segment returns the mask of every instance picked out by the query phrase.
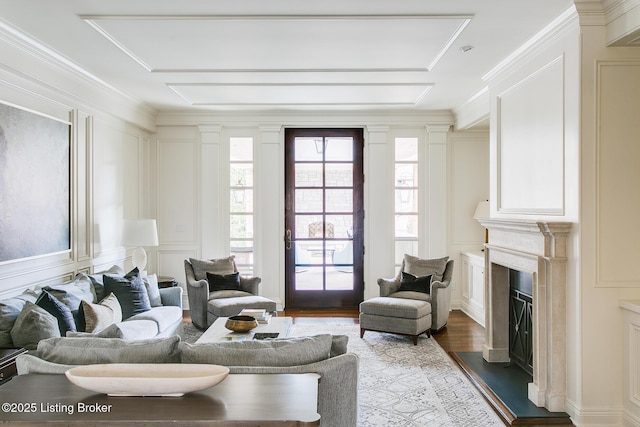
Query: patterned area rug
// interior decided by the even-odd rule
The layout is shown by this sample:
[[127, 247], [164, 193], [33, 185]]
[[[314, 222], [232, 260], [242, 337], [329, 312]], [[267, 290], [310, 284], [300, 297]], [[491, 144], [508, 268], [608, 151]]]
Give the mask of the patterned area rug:
[[[349, 339], [348, 350], [360, 356], [358, 407], [358, 427], [384, 426], [429, 427], [433, 426], [480, 427], [504, 427], [503, 423], [435, 340], [422, 335], [415, 347], [409, 338], [390, 334], [367, 332], [362, 340], [359, 336], [359, 327], [355, 324], [328, 323], [319, 325], [293, 324], [291, 336], [299, 336], [326, 333], [347, 335]], [[191, 325], [185, 325], [184, 341], [194, 342], [201, 333]]]

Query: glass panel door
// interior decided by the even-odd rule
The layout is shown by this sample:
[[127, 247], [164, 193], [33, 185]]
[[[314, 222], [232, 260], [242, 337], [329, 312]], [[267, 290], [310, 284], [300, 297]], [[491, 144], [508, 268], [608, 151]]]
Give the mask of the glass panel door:
[[356, 307], [363, 299], [363, 246], [362, 225], [363, 221], [362, 196], [362, 129], [287, 129], [285, 133], [286, 149], [285, 183], [286, 187], [286, 237], [286, 307], [311, 308]]

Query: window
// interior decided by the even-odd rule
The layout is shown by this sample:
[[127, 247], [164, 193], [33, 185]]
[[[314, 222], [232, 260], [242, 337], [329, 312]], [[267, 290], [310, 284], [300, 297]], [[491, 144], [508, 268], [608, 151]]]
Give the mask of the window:
[[394, 200], [395, 222], [395, 266], [400, 267], [404, 254], [418, 255], [419, 221], [419, 203], [418, 199], [419, 169], [418, 138], [404, 138], [395, 138], [395, 195]]
[[253, 162], [253, 137], [231, 137], [229, 154], [230, 174], [229, 178], [230, 188], [229, 198], [230, 202], [229, 214], [230, 222], [230, 252], [234, 255], [237, 267], [242, 275], [253, 275], [254, 254], [253, 229], [254, 210], [253, 189], [254, 185]]

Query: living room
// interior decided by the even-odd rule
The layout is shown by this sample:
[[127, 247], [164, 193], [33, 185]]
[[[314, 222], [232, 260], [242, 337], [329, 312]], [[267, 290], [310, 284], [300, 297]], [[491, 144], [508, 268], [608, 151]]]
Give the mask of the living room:
[[[120, 245], [122, 219], [156, 218], [160, 245], [149, 248], [148, 272], [175, 278], [184, 287], [184, 259], [224, 258], [239, 246], [252, 248], [241, 268], [262, 278], [260, 294], [277, 302], [279, 311], [287, 307], [285, 200], [285, 129], [361, 129], [363, 133], [363, 300], [378, 296], [377, 278], [395, 276], [399, 262], [398, 254], [410, 246], [417, 257], [434, 258], [447, 255], [455, 261], [451, 302], [454, 311], [464, 308], [462, 253], [482, 250], [487, 227], [490, 256], [496, 256], [505, 241], [517, 242], [500, 221], [529, 223], [570, 223], [563, 254], [545, 257], [565, 260], [561, 300], [538, 302], [561, 320], [563, 341], [552, 341], [557, 318], [546, 316], [549, 346], [539, 349], [545, 364], [560, 354], [562, 386], [543, 398], [561, 406], [576, 426], [640, 425], [640, 409], [630, 396], [629, 369], [622, 361], [639, 357], [625, 350], [628, 339], [636, 339], [626, 324], [627, 310], [620, 307], [621, 301], [640, 299], [639, 237], [637, 184], [638, 130], [640, 55], [634, 36], [640, 22], [634, 0], [545, 2], [544, 6], [514, 6], [500, 0], [490, 1], [485, 10], [469, 1], [437, 10], [417, 2], [376, 2], [364, 13], [354, 4], [331, 3], [304, 7], [284, 0], [267, 6], [213, 5], [181, 9], [170, 4], [125, 3], [0, 1], [0, 100], [3, 104], [70, 124], [71, 133], [69, 250], [0, 262], [0, 298], [13, 296], [32, 286], [70, 281], [77, 273], [94, 273], [118, 265], [130, 267], [133, 248]], [[219, 66], [184, 57], [167, 30], [167, 15], [182, 21], [175, 34], [200, 21], [198, 13], [215, 19], [224, 31], [228, 26], [261, 23], [296, 28], [297, 20], [320, 26], [330, 19], [346, 25], [369, 24], [372, 37], [380, 24], [413, 29], [438, 21], [443, 35], [428, 50], [418, 31], [406, 51], [393, 46], [346, 45], [381, 56], [361, 69], [355, 59], [343, 56], [348, 72], [315, 62], [310, 54], [302, 66], [274, 51], [256, 52], [249, 42], [237, 45], [251, 54], [235, 57], [216, 44], [215, 55], [229, 54], [229, 62]], [[417, 193], [419, 227], [414, 240], [397, 234], [395, 145], [402, 140], [417, 140], [419, 181], [407, 185]], [[521, 39], [483, 69], [474, 68], [487, 53], [480, 42], [466, 36], [487, 12], [502, 16], [506, 37]], [[231, 182], [231, 141], [252, 141], [253, 186]], [[237, 191], [253, 195], [251, 210], [241, 213], [253, 219], [251, 234], [232, 236], [230, 202]], [[459, 88], [450, 102], [431, 79], [455, 71], [455, 67], [477, 69], [475, 83]], [[445, 45], [444, 55], [430, 72], [419, 71], [415, 61], [401, 62], [423, 46], [433, 60]], [[490, 201], [490, 219], [480, 224], [473, 216], [479, 201]], [[529, 13], [537, 25], [517, 33], [514, 23]], [[75, 63], [76, 50], [100, 52], [83, 64]], [[128, 74], [141, 89], [134, 94], [119, 85]], [[198, 40], [196, 30], [192, 41], [205, 50], [210, 41]], [[486, 264], [498, 275], [501, 258]], [[552, 383], [557, 369], [540, 381]], [[548, 269], [535, 269], [536, 275], [548, 277]], [[251, 62], [260, 55], [267, 57], [267, 63]], [[107, 65], [118, 56], [117, 67]], [[465, 53], [459, 48], [476, 45]]]

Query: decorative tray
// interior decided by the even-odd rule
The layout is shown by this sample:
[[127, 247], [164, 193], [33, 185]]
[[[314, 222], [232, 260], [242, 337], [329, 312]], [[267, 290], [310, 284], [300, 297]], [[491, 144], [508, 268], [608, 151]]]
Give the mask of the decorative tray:
[[216, 385], [223, 381], [229, 374], [229, 369], [225, 366], [206, 364], [99, 364], [76, 367], [68, 370], [64, 373], [69, 381], [82, 388], [111, 396], [165, 396], [178, 397], [187, 393], [205, 389]]

